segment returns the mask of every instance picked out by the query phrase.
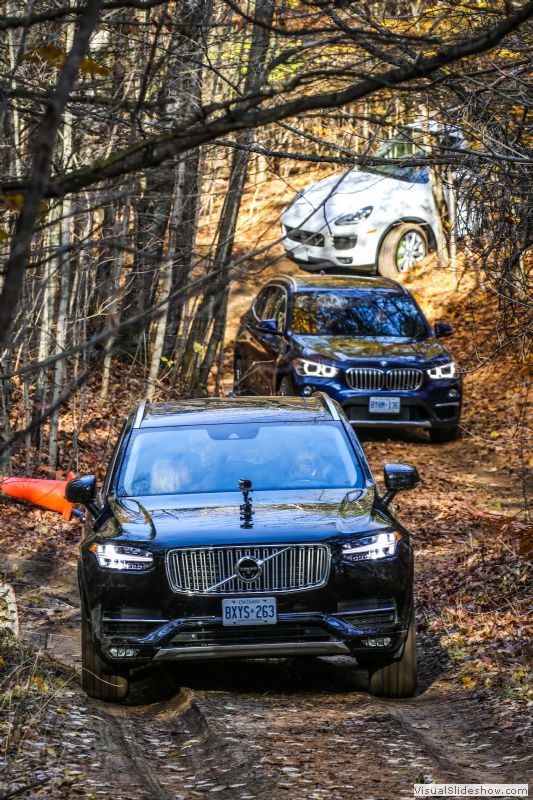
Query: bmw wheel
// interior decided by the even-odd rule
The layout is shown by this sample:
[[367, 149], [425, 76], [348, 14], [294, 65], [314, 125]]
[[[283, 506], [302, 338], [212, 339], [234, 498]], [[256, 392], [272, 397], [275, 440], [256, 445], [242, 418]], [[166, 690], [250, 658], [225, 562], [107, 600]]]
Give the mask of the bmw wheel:
[[289, 374], [282, 375], [282, 377], [278, 387], [277, 395], [282, 396], [296, 396], [296, 388], [292, 379]]
[[431, 441], [434, 443], [439, 444], [453, 441], [457, 439], [459, 435], [459, 427], [456, 425], [450, 427], [430, 429], [429, 433]]
[[234, 379], [233, 390], [235, 395], [240, 395], [244, 394], [243, 388], [244, 370], [243, 362], [240, 357], [235, 357], [234, 364]]
[[378, 259], [378, 271], [382, 276], [391, 278], [398, 279], [426, 256], [428, 252], [428, 244], [426, 235], [421, 227], [411, 224], [402, 224], [394, 228], [386, 235], [379, 252]]

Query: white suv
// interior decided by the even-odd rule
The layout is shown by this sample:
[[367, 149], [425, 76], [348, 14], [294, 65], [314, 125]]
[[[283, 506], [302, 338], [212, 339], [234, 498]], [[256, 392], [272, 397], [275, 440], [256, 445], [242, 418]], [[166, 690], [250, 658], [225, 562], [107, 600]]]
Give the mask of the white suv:
[[[307, 270], [318, 271], [342, 267], [370, 274], [378, 273], [395, 279], [435, 247], [438, 218], [427, 167], [402, 166], [401, 160], [423, 152], [420, 142], [421, 128], [409, 125], [404, 133], [388, 141], [375, 152], [376, 157], [391, 161], [364, 171], [356, 169], [330, 176], [300, 192], [281, 214], [283, 241], [288, 255]], [[464, 147], [464, 140], [459, 131], [455, 136], [447, 136], [448, 150]], [[465, 215], [460, 207], [457, 220], [458, 234], [464, 227]]]

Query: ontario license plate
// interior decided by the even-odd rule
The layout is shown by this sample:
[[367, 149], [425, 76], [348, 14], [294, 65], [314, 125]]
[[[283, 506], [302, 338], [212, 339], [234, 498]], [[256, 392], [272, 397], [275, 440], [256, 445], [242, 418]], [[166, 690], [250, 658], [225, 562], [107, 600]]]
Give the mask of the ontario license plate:
[[237, 626], [250, 625], [273, 624], [277, 624], [277, 617], [276, 598], [266, 598], [242, 598], [226, 599], [222, 600], [222, 617], [224, 626]]
[[400, 413], [400, 397], [369, 397], [369, 413], [377, 413], [396, 414]]

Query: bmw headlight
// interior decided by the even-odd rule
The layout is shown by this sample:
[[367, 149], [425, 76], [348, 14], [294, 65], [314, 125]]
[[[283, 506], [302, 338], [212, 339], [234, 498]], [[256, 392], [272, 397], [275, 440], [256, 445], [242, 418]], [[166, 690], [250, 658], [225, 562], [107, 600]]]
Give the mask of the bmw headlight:
[[298, 359], [293, 362], [296, 371], [299, 376], [312, 377], [332, 378], [340, 372], [336, 367], [327, 364], [304, 359]]
[[150, 569], [153, 565], [153, 554], [145, 550], [136, 547], [106, 543], [106, 544], [92, 544], [89, 549], [96, 555], [99, 566], [106, 569], [129, 571], [141, 571]]
[[353, 213], [344, 214], [340, 216], [336, 219], [334, 224], [339, 226], [346, 225], [351, 225], [356, 224], [365, 219], [369, 217], [373, 210], [373, 206], [366, 206]]
[[428, 378], [435, 379], [450, 379], [454, 377], [457, 373], [457, 368], [455, 362], [452, 361], [445, 364], [439, 365], [427, 370]]
[[397, 543], [402, 537], [400, 533], [396, 531], [394, 532], [382, 533], [360, 537], [342, 545], [342, 559], [348, 561], [352, 561], [356, 562], [361, 561], [374, 560], [394, 556], [396, 552]]

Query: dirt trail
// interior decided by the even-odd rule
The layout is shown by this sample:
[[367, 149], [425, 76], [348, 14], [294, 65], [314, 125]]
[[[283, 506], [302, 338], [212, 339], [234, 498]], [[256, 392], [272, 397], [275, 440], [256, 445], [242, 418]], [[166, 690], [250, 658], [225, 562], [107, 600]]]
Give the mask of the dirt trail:
[[[388, 800], [411, 796], [414, 781], [461, 782], [517, 782], [526, 780], [527, 757], [519, 731], [504, 725], [491, 703], [468, 691], [451, 674], [446, 655], [437, 641], [427, 634], [419, 637], [420, 695], [408, 701], [388, 701], [371, 698], [365, 691], [365, 676], [350, 659], [271, 660], [185, 666], [168, 674], [158, 673], [154, 680], [160, 690], [164, 679], [168, 699], [149, 705], [118, 707], [87, 700], [74, 680], [69, 682], [68, 712], [58, 718], [64, 742], [74, 744], [57, 764], [67, 768], [77, 797], [109, 796], [117, 800], [160, 800], [217, 796], [225, 800], [279, 797], [284, 798]], [[43, 647], [69, 671], [79, 666], [78, 612], [74, 562], [61, 562], [48, 550], [17, 562], [22, 577], [19, 591], [25, 636]], [[385, 460], [410, 460], [418, 464], [424, 479], [424, 488], [402, 499], [402, 516], [409, 521], [417, 544], [417, 507], [450, 493], [444, 477], [451, 471], [475, 469], [475, 443], [468, 438], [439, 448], [428, 444], [423, 436], [392, 440], [373, 436], [364, 443], [376, 474]], [[421, 537], [417, 562], [417, 582], [423, 582], [442, 556], [434, 553], [431, 542]], [[66, 797], [59, 784], [35, 790], [33, 797]], [[515, 498], [511, 482], [497, 491], [509, 490], [509, 504]], [[41, 600], [37, 607], [30, 601], [37, 591]], [[484, 491], [493, 491], [489, 481]]]

